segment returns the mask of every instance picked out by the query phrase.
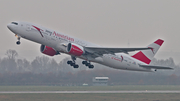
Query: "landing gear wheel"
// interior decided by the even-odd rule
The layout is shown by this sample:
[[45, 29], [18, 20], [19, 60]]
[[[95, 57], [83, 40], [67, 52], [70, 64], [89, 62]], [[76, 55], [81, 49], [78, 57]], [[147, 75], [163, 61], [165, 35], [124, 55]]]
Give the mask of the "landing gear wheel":
[[89, 65], [89, 68], [93, 69], [94, 67], [94, 65]]
[[72, 64], [72, 61], [67, 61], [67, 64]]
[[82, 64], [87, 64], [87, 61], [82, 61]]
[[72, 67], [77, 68], [79, 67], [79, 65], [75, 65]]
[[90, 63], [87, 63], [84, 65], [89, 66], [90, 66]]
[[16, 44], [19, 45], [20, 45], [20, 41], [17, 41]]
[[93, 69], [94, 67], [94, 65], [91, 65], [90, 60], [89, 62], [87, 61], [82, 61], [82, 65], [83, 63], [84, 65], [90, 67], [88, 68]]
[[72, 63], [69, 65], [74, 66], [75, 66], [75, 63]]

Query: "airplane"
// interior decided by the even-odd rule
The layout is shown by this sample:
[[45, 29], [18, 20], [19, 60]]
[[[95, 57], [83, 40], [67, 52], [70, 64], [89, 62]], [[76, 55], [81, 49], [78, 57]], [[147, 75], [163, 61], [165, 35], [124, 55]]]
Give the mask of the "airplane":
[[[95, 67], [93, 66], [91, 62], [99, 63], [100, 64], [116, 69], [128, 70], [135, 71], [139, 71], [150, 72], [155, 71], [158, 69], [174, 69], [169, 67], [159, 66], [149, 65], [154, 56], [157, 52], [161, 45], [163, 44], [164, 40], [160, 39], [157, 40], [151, 44], [146, 47], [140, 48], [116, 48], [104, 47], [88, 42], [79, 39], [66, 34], [60, 33], [54, 30], [48, 29], [44, 27], [31, 23], [19, 21], [15, 21], [13, 22], [12, 22], [7, 25], [8, 29], [14, 33], [17, 38], [18, 41], [15, 43], [18, 45], [21, 43], [20, 40], [22, 38], [41, 44], [40, 49], [41, 52], [49, 56], [60, 55], [58, 54], [64, 53], [70, 55], [72, 60], [67, 61], [67, 64], [74, 67], [74, 68], [78, 68], [80, 66], [75, 62], [76, 58], [78, 58], [83, 59], [82, 64], [90, 68], [91, 69]], [[131, 56], [127, 53], [133, 51], [139, 51], [134, 55]]]

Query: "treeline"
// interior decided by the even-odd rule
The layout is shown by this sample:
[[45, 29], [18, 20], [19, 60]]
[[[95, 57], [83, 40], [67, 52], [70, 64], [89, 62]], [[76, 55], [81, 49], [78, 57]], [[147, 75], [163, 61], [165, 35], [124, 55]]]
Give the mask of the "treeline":
[[54, 59], [49, 58], [45, 56], [39, 57], [37, 57], [32, 61], [31, 62], [26, 59], [17, 59], [18, 55], [18, 53], [14, 50], [8, 50], [6, 53], [6, 57], [0, 59], [0, 73], [16, 73], [33, 72], [31, 73], [36, 74], [43, 73], [41, 74], [48, 73], [55, 73], [57, 74], [62, 71], [67, 72], [73, 71], [72, 68], [64, 68], [64, 67], [61, 62], [57, 63]]
[[94, 77], [101, 76], [105, 76], [110, 78], [109, 81], [109, 85], [179, 85], [180, 83], [180, 66], [176, 65], [173, 60], [172, 58], [167, 59], [165, 60], [161, 60], [153, 59], [151, 63], [152, 64], [158, 65], [169, 66], [174, 68], [174, 70], [159, 70], [156, 72], [143, 72], [129, 71], [113, 69], [108, 67], [97, 64], [95, 64], [95, 68], [94, 69], [90, 69], [80, 64], [82, 60], [77, 59], [77, 63], [81, 66], [77, 69], [75, 69], [65, 63], [71, 58], [66, 58], [58, 63], [58, 62], [53, 59], [50, 58], [45, 56], [40, 57], [36, 57], [33, 61], [29, 61], [25, 59], [17, 59], [18, 55], [18, 53], [14, 50], [8, 50], [6, 53], [6, 57], [0, 59], [0, 85], [60, 85], [73, 86], [82, 85], [83, 83], [87, 83], [92, 86], [92, 78]]

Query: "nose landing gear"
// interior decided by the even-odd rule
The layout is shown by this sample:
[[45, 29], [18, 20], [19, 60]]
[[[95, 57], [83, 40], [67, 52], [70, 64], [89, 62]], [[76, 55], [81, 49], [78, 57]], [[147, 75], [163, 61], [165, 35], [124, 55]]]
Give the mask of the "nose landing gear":
[[20, 36], [16, 35], [15, 36], [17, 37], [18, 41], [15, 43], [18, 45], [20, 45], [21, 41], [20, 43]]

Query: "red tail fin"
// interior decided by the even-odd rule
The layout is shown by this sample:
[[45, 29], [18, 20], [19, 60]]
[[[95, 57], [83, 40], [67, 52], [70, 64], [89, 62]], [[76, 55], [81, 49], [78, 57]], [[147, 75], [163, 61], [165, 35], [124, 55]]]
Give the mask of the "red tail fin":
[[141, 61], [147, 64], [149, 64], [150, 63], [154, 56], [157, 52], [161, 45], [162, 45], [164, 41], [160, 39], [157, 40], [153, 43], [147, 46], [152, 49], [147, 50], [144, 50], [140, 51], [134, 55], [132, 57]]

